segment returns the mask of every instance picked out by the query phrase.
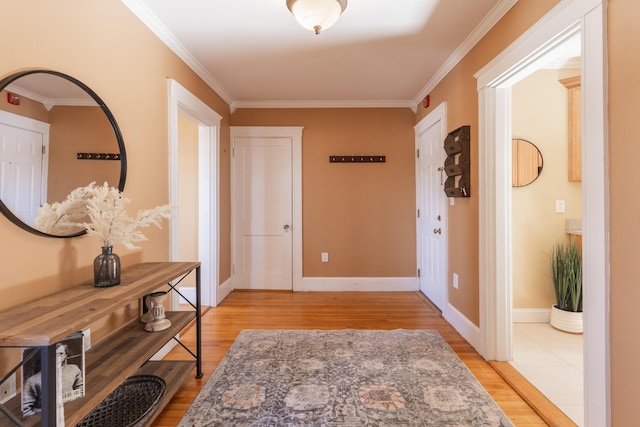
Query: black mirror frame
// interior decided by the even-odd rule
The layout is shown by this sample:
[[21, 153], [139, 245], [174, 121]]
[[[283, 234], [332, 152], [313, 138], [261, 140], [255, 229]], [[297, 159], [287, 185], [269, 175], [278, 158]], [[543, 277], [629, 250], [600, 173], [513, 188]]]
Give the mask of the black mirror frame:
[[532, 184], [534, 182], [539, 178], [542, 172], [544, 165], [544, 159], [540, 150], [539, 147], [530, 141], [522, 138], [512, 138], [512, 142], [514, 140], [520, 140], [526, 142], [536, 149], [540, 157], [541, 164], [538, 168], [538, 172], [535, 178], [529, 182], [525, 184], [519, 185], [514, 185], [512, 182], [512, 188], [522, 188]]
[[[100, 97], [90, 88], [87, 85], [73, 77], [63, 73], [51, 70], [43, 69], [33, 69], [31, 70], [23, 71], [12, 74], [0, 80], [0, 91], [4, 90], [9, 84], [20, 78], [28, 75], [42, 73], [57, 76], [67, 80], [75, 84], [89, 94], [103, 111], [112, 126], [119, 148], [121, 165], [118, 189], [122, 192], [124, 189], [127, 171], [127, 166], [125, 146], [121, 131], [112, 113]], [[68, 238], [80, 236], [86, 234], [86, 229], [73, 234], [67, 235], [56, 235], [45, 233], [28, 225], [17, 217], [9, 207], [0, 199], [0, 212], [14, 224], [23, 229], [34, 234], [45, 237], [64, 238]]]

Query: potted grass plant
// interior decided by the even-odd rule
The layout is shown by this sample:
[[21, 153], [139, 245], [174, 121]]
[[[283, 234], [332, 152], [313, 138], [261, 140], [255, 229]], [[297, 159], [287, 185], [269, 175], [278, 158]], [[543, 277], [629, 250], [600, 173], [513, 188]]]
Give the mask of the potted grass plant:
[[568, 243], [559, 243], [554, 246], [551, 256], [551, 268], [553, 284], [556, 298], [556, 304], [552, 306], [550, 320], [551, 326], [563, 331], [574, 333], [583, 333], [582, 300], [583, 295], [582, 282], [582, 260], [580, 250], [575, 242], [572, 240]]

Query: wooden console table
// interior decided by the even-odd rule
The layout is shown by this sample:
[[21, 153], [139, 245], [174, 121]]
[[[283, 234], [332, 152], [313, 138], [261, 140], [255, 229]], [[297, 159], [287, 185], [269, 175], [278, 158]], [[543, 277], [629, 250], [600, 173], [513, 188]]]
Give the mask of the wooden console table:
[[[136, 317], [98, 342], [93, 343], [91, 348], [85, 355], [85, 396], [64, 404], [65, 425], [74, 426], [122, 382], [132, 374], [152, 374], [162, 377], [166, 383], [166, 391], [155, 413], [158, 414], [176, 392], [186, 377], [191, 373], [195, 363], [197, 379], [202, 377], [201, 350], [201, 287], [200, 262], [160, 262], [138, 264], [122, 270], [120, 285], [106, 288], [95, 288], [92, 283], [80, 285], [15, 308], [0, 314], [0, 347], [38, 348], [42, 363], [42, 413], [23, 418], [19, 395], [0, 407], [0, 426], [56, 426], [56, 394], [55, 351], [56, 343], [76, 332], [84, 330], [95, 322], [110, 315], [119, 309], [166, 285], [172, 290], [180, 294], [177, 284], [195, 269], [196, 279], [196, 301], [189, 304], [195, 309], [191, 311], [165, 312], [171, 323], [171, 328], [158, 332], [146, 332], [142, 323]], [[196, 346], [195, 353], [183, 346], [196, 359], [187, 361], [148, 361], [152, 356], [195, 319], [196, 326]], [[4, 378], [0, 379], [0, 384], [21, 367], [20, 363]], [[154, 416], [147, 423], [153, 422]]]

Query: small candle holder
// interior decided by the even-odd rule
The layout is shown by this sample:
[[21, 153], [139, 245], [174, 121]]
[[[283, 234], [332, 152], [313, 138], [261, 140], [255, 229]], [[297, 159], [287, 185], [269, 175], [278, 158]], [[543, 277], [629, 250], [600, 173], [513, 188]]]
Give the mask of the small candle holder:
[[152, 332], [161, 331], [170, 327], [171, 323], [166, 317], [163, 303], [167, 296], [167, 291], [157, 291], [159, 292], [154, 292], [146, 296], [145, 301], [148, 311], [142, 315], [140, 319], [145, 325], [145, 331]]

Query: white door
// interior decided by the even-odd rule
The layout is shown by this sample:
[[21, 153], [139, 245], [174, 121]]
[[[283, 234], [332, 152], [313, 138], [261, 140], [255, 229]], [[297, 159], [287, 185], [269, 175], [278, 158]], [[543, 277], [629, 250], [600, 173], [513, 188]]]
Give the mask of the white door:
[[235, 136], [232, 141], [232, 175], [233, 275], [234, 288], [245, 289], [292, 290], [292, 275], [292, 139], [285, 137]]
[[446, 154], [443, 148], [443, 144], [445, 137], [445, 106], [444, 104], [416, 125], [416, 180], [417, 202], [417, 249], [420, 290], [442, 311], [447, 301], [447, 274], [446, 199], [443, 186], [445, 178], [443, 167]]
[[27, 224], [32, 225], [38, 214], [38, 209], [43, 201], [42, 186], [43, 150], [44, 139], [43, 134], [0, 123], [0, 199], [13, 210], [14, 214]]

